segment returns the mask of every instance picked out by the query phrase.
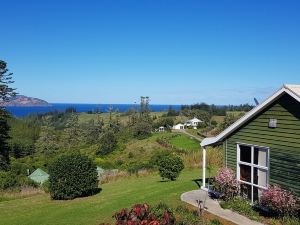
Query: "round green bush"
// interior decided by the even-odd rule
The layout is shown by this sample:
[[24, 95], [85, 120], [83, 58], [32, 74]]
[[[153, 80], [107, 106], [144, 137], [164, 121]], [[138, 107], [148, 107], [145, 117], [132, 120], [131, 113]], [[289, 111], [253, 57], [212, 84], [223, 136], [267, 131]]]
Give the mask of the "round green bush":
[[86, 156], [79, 154], [73, 154], [69, 155], [64, 155], [56, 159], [49, 167], [49, 188], [50, 194], [52, 199], [60, 200], [64, 200], [73, 199], [77, 197], [81, 197], [88, 196], [95, 194], [98, 190], [98, 183], [96, 167], [94, 163]]
[[184, 165], [182, 159], [178, 156], [174, 154], [168, 154], [170, 155], [166, 155], [158, 160], [158, 167], [160, 175], [163, 179], [176, 180], [180, 173], [184, 168]]

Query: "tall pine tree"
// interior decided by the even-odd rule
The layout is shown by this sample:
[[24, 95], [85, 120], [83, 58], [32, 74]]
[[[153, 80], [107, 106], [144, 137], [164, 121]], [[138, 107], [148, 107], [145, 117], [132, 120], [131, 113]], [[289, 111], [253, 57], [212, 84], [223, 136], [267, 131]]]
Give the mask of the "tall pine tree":
[[7, 68], [7, 63], [1, 60], [0, 61], [0, 170], [7, 169], [7, 168], [9, 164], [9, 147], [7, 142], [9, 138], [9, 126], [7, 120], [9, 116], [4, 107], [4, 103], [8, 101], [10, 97], [15, 96], [15, 89], [9, 86], [13, 83], [12, 77], [13, 73], [9, 72]]

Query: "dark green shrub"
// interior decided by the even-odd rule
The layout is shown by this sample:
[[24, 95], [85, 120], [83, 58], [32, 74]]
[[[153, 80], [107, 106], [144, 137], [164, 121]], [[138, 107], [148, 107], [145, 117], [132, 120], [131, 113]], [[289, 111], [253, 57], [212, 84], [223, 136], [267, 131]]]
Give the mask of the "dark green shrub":
[[161, 177], [164, 179], [174, 180], [178, 177], [180, 173], [184, 168], [183, 160], [178, 156], [174, 154], [170, 154], [160, 158], [158, 161], [159, 172]]
[[102, 156], [107, 155], [115, 150], [117, 146], [117, 140], [115, 135], [113, 131], [109, 130], [108, 130], [104, 132], [100, 139], [100, 145], [101, 145], [99, 150], [96, 154]]
[[159, 151], [155, 151], [152, 155], [150, 161], [150, 163], [154, 166], [158, 168], [159, 167], [159, 163], [160, 159], [165, 158], [163, 157], [168, 157], [171, 153], [170, 151], [162, 150], [157, 150]]
[[213, 120], [211, 120], [211, 125], [213, 126], [217, 126], [217, 121]]
[[88, 196], [94, 194], [98, 191], [98, 184], [96, 167], [94, 163], [86, 156], [78, 154], [73, 154], [69, 155], [64, 155], [56, 159], [49, 167], [49, 189], [52, 199], [73, 199], [77, 197]]
[[0, 171], [0, 189], [3, 190], [17, 187], [18, 185], [17, 177], [13, 173], [9, 172]]
[[139, 139], [143, 139], [147, 138], [151, 136], [152, 128], [151, 124], [148, 122], [144, 121], [140, 121], [138, 122], [137, 122], [133, 128], [133, 134], [135, 138]]
[[161, 126], [165, 127], [167, 129], [173, 126], [174, 124], [174, 119], [171, 117], [161, 117], [154, 125], [155, 128], [159, 128]]

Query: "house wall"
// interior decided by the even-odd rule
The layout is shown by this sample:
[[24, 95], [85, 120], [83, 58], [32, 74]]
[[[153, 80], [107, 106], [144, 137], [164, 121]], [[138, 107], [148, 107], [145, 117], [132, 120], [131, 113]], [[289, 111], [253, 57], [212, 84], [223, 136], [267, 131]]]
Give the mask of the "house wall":
[[[226, 139], [223, 144], [225, 152], [225, 165], [236, 171], [237, 149], [237, 142], [262, 146], [270, 148], [269, 179], [270, 184], [277, 184], [293, 191], [300, 197], [300, 103], [298, 102], [288, 95], [284, 95], [259, 115], [253, 119], [236, 132]], [[277, 128], [269, 128], [268, 123], [270, 118], [274, 118], [277, 119]]]

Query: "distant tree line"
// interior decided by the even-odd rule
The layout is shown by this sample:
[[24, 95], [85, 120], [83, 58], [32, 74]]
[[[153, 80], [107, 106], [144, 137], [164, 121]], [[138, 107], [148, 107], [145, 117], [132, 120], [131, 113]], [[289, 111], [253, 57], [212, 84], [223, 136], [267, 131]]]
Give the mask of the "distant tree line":
[[181, 111], [188, 110], [193, 110], [197, 109], [198, 110], [202, 110], [207, 112], [211, 114], [211, 115], [224, 116], [226, 115], [226, 112], [231, 111], [236, 111], [247, 112], [251, 110], [254, 106], [247, 104], [235, 105], [231, 105], [225, 106], [227, 105], [222, 106], [218, 106], [213, 104], [210, 105], [205, 103], [195, 103], [197, 104], [187, 105], [182, 105], [181, 107]]

